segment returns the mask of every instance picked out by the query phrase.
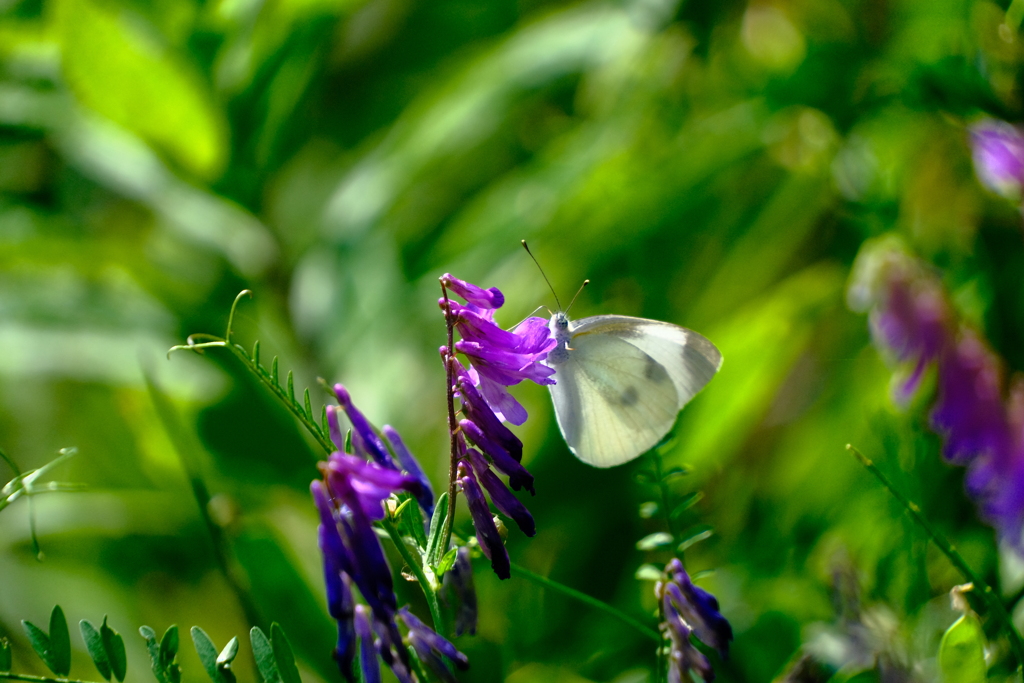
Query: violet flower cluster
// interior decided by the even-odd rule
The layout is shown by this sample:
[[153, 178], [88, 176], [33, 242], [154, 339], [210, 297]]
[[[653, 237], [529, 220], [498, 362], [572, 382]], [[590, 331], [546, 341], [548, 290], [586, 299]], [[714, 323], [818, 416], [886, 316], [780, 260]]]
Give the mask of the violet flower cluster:
[[970, 127], [969, 132], [972, 151], [976, 172], [981, 182], [992, 191], [1018, 202], [1024, 197], [1024, 133], [1021, 129], [1006, 122], [990, 119], [982, 119]]
[[[462, 338], [454, 344], [454, 351], [466, 355], [472, 364], [467, 369], [447, 347], [440, 349], [454, 383], [450, 389], [460, 397], [462, 418], [455, 438], [458, 486], [466, 498], [481, 549], [490, 560], [494, 571], [502, 580], [510, 576], [510, 562], [501, 533], [488, 505], [487, 498], [504, 515], [513, 520], [527, 536], [535, 535], [535, 525], [531, 514], [509, 489], [534, 491], [533, 476], [521, 465], [523, 444], [502, 421], [520, 425], [528, 418], [526, 411], [505, 388], [529, 379], [539, 384], [553, 384], [554, 370], [541, 363], [556, 344], [543, 318], [529, 317], [512, 330], [503, 330], [494, 321], [494, 311], [504, 303], [504, 295], [496, 288], [484, 289], [446, 274], [440, 279], [444, 287], [467, 301], [464, 305], [445, 297], [439, 303]], [[494, 469], [508, 477], [508, 486], [495, 474]]]
[[718, 651], [724, 660], [728, 655], [729, 644], [733, 637], [731, 625], [720, 613], [717, 600], [713, 595], [692, 583], [680, 560], [673, 558], [666, 566], [662, 580], [656, 583], [655, 590], [663, 620], [659, 626], [670, 642], [668, 683], [690, 682], [694, 674], [707, 682], [714, 681], [715, 674], [707, 657], [694, 646], [690, 637], [694, 636], [706, 645]]
[[937, 392], [929, 414], [932, 429], [944, 437], [943, 454], [947, 462], [966, 467], [965, 488], [979, 506], [982, 517], [996, 528], [1000, 537], [1024, 555], [1024, 386], [1017, 382], [1006, 397], [1003, 381], [1003, 365], [977, 332], [960, 323], [937, 276], [917, 260], [895, 247], [883, 245], [868, 249], [859, 257], [850, 294], [850, 307], [870, 311], [870, 322], [876, 343], [890, 350], [898, 361], [910, 364], [910, 373], [895, 386], [897, 400], [905, 403], [919, 386], [927, 368], [935, 369]]
[[[357, 681], [354, 664], [358, 656], [363, 680], [370, 683], [381, 681], [380, 660], [386, 664], [401, 683], [417, 682], [409, 648], [446, 683], [456, 680], [444, 662], [445, 656], [460, 668], [468, 667], [468, 660], [452, 644], [425, 625], [405, 608], [398, 609], [391, 571], [372, 523], [385, 517], [384, 502], [396, 492], [412, 493], [424, 508], [432, 507], [433, 498], [421, 469], [393, 429], [385, 426], [382, 438], [353, 404], [343, 385], [334, 386], [336, 396], [352, 424], [351, 443], [356, 455], [346, 454], [336, 408], [330, 405], [327, 409], [331, 438], [338, 449], [319, 465], [324, 479], [312, 481], [311, 491], [320, 515], [319, 544], [322, 554], [329, 612], [338, 624], [338, 640], [334, 654], [342, 674], [351, 683]], [[356, 587], [366, 605], [356, 605], [352, 587]], [[407, 633], [403, 636], [399, 624], [404, 626]]]

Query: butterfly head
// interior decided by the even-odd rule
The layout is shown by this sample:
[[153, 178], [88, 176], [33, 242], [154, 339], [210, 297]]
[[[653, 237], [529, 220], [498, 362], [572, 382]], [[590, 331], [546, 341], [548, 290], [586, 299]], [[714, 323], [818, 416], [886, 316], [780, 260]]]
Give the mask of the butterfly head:
[[557, 365], [564, 362], [568, 359], [568, 343], [572, 337], [572, 333], [570, 329], [570, 322], [567, 316], [564, 312], [559, 311], [553, 314], [549, 322], [549, 330], [557, 342], [557, 346], [549, 352], [547, 359], [548, 365]]

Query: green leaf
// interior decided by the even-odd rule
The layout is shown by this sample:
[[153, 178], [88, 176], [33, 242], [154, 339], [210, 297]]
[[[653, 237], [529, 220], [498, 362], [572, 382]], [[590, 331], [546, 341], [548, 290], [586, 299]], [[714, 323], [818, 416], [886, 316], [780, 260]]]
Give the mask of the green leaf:
[[114, 676], [119, 683], [125, 679], [127, 663], [125, 645], [122, 637], [119, 633], [108, 626], [106, 614], [100, 631], [104, 647]]
[[412, 537], [415, 541], [422, 554], [427, 544], [427, 538], [424, 532], [424, 519], [419, 505], [410, 494], [403, 494], [399, 497], [404, 500], [402, 505], [406, 506], [398, 518], [398, 525], [400, 532], [403, 537]]
[[144, 625], [139, 628], [139, 633], [146, 641], [148, 653], [151, 659], [152, 669], [157, 678], [163, 683], [165, 679], [163, 675], [159, 654], [159, 645], [156, 639], [155, 631], [149, 626]]
[[177, 56], [172, 50], [154, 43], [152, 34], [124, 19], [116, 4], [96, 2], [92, 0], [61, 0], [56, 3], [56, 22], [64, 78], [81, 103], [160, 148], [191, 172], [208, 179], [216, 177], [222, 170], [227, 158], [227, 127], [222, 112], [217, 108], [206, 84], [185, 58]]
[[427, 563], [431, 566], [436, 566], [445, 550], [441, 547], [444, 523], [448, 514], [449, 500], [447, 492], [442, 492], [436, 502], [434, 511], [430, 522], [430, 526], [426, 546]]
[[659, 506], [657, 502], [653, 501], [649, 501], [641, 504], [639, 510], [639, 516], [643, 519], [649, 519], [655, 516], [659, 510]]
[[239, 646], [237, 637], [232, 637], [219, 654], [216, 661], [218, 673], [224, 683], [236, 683], [236, 677], [231, 669], [231, 665], [238, 653]]
[[282, 683], [302, 683], [299, 674], [292, 649], [283, 628], [275, 621], [271, 627], [271, 644], [274, 658]]
[[71, 647], [69, 630], [65, 616], [59, 605], [55, 605], [51, 613], [49, 626], [50, 630], [49, 635], [52, 666], [48, 663], [48, 665], [55, 674], [66, 677], [70, 674], [71, 660]]
[[443, 556], [436, 567], [435, 572], [439, 581], [442, 578], [444, 574], [452, 568], [456, 560], [458, 549], [457, 547], [453, 547]]
[[88, 652], [101, 676], [108, 681], [111, 679], [111, 665], [100, 633], [87, 619], [82, 619], [79, 624], [82, 637]]
[[0, 672], [9, 672], [12, 665], [12, 654], [9, 642], [7, 638], [0, 638]]
[[642, 564], [636, 571], [634, 576], [638, 580], [657, 581], [662, 579], [663, 571], [654, 565], [648, 564]]
[[190, 631], [196, 651], [205, 670], [210, 679], [215, 683], [221, 683], [217, 665], [217, 659], [218, 655], [217, 650], [214, 644], [207, 634], [199, 626], [193, 626]]
[[662, 481], [668, 482], [687, 475], [691, 472], [687, 467], [673, 467], [665, 472], [662, 476]]
[[939, 663], [942, 683], [985, 683], [987, 669], [984, 656], [985, 638], [980, 622], [974, 614], [964, 614], [943, 635], [939, 648]]
[[694, 491], [682, 497], [680, 501], [673, 509], [671, 513], [672, 519], [676, 519], [685, 511], [703, 499], [703, 493], [700, 491]]
[[253, 651], [254, 658], [256, 662], [258, 670], [266, 683], [281, 683], [281, 678], [274, 657], [273, 649], [269, 639], [259, 627], [254, 626], [250, 631], [250, 639]]
[[175, 660], [179, 649], [179, 633], [177, 625], [171, 625], [165, 632], [161, 640], [159, 650], [159, 654], [161, 665], [168, 683], [179, 683], [181, 678], [180, 669]]
[[641, 539], [636, 545], [637, 549], [643, 551], [648, 551], [657, 549], [668, 545], [672, 543], [674, 539], [672, 535], [666, 532], [655, 532]]
[[70, 671], [70, 639], [65, 618], [63, 612], [59, 606], [55, 606], [50, 617], [50, 635], [30, 622], [23, 620], [22, 624], [25, 629], [33, 649], [51, 671], [58, 676], [66, 677]]
[[679, 544], [676, 549], [680, 552], [683, 552], [695, 544], [709, 538], [714, 534], [712, 528], [706, 525], [701, 525], [690, 531]]

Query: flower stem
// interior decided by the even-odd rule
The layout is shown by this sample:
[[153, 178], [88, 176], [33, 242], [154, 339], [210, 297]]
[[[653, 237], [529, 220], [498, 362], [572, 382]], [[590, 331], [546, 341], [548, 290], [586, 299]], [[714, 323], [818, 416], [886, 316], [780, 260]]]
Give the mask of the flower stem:
[[673, 539], [673, 554], [682, 561], [682, 552], [678, 550], [679, 535], [672, 518], [671, 495], [668, 484], [664, 478], [662, 470], [662, 460], [659, 452], [653, 451], [651, 455], [653, 462], [661, 499], [660, 504], [666, 523], [669, 532]]
[[97, 683], [92, 681], [86, 681], [77, 679], [63, 678], [54, 678], [42, 676], [38, 676], [29, 674], [20, 674], [8, 672], [0, 672], [0, 679], [40, 682], [47, 683]]
[[1019, 665], [1024, 665], [1024, 641], [1014, 625], [1004, 605], [993, 589], [969, 566], [952, 544], [927, 521], [918, 505], [906, 497], [874, 463], [853, 446], [848, 444], [847, 448], [861, 463], [906, 509], [915, 522], [921, 527], [936, 546], [974, 587], [979, 591], [981, 599], [988, 607], [992, 618], [998, 621], [1008, 636], [1010, 644]]
[[567, 586], [535, 573], [517, 564], [512, 563], [512, 569], [524, 578], [545, 587], [556, 591], [594, 608], [598, 609], [628, 625], [646, 637], [654, 640], [660, 645], [662, 641], [661, 635], [636, 619], [604, 602]]
[[457, 478], [458, 454], [455, 410], [454, 405], [454, 370], [452, 362], [455, 356], [454, 343], [454, 324], [447, 292], [444, 282], [440, 282], [444, 303], [444, 312], [447, 331], [447, 353], [445, 354], [446, 390], [448, 418], [448, 424], [450, 436], [450, 459], [449, 466], [448, 507], [441, 536], [442, 540], [441, 544], [442, 552], [447, 551], [449, 545], [454, 522], [457, 494]]
[[417, 581], [421, 586], [427, 601], [436, 632], [443, 633], [445, 623], [442, 615], [438, 598], [438, 591], [440, 587], [436, 580], [432, 581], [428, 578], [421, 565], [415, 558], [392, 520], [386, 518], [381, 521], [382, 526], [388, 534], [402, 558], [416, 577]]

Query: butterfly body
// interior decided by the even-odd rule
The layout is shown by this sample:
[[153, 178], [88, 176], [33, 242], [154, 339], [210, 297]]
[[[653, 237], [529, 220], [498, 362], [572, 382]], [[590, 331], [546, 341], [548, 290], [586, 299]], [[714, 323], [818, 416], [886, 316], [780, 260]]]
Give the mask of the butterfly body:
[[546, 363], [555, 369], [555, 384], [549, 387], [560, 429], [571, 451], [584, 462], [599, 467], [609, 467], [630, 461], [656, 445], [672, 427], [680, 409], [707, 384], [721, 366], [722, 355], [710, 341], [693, 331], [664, 322], [617, 315], [594, 316], [571, 322], [563, 312], [552, 315], [548, 326], [558, 345], [547, 356]]

